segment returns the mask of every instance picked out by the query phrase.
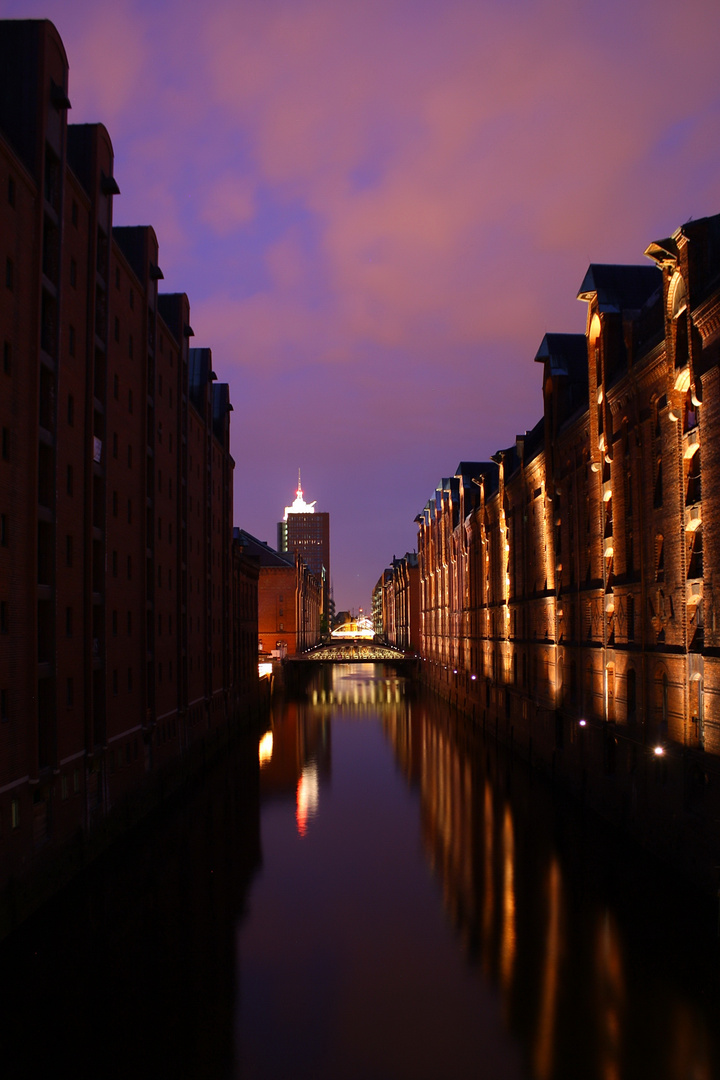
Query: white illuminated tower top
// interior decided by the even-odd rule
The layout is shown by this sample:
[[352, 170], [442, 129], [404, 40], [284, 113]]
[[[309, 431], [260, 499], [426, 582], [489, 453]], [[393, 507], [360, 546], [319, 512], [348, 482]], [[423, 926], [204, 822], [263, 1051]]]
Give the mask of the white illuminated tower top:
[[296, 498], [291, 506], [285, 507], [285, 511], [283, 521], [287, 521], [289, 514], [308, 513], [314, 513], [315, 501], [309, 504], [304, 502], [301, 484], [300, 468], [298, 471], [298, 485], [296, 493]]

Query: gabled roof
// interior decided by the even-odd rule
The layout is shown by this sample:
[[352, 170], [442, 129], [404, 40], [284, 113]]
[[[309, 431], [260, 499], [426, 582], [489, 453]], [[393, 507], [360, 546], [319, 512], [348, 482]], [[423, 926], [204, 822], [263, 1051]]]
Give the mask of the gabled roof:
[[543, 363], [549, 362], [551, 374], [568, 376], [587, 380], [588, 365], [587, 352], [587, 341], [584, 334], [557, 333], [546, 333], [535, 356], [535, 361]]
[[233, 531], [233, 539], [241, 544], [245, 549], [247, 554], [257, 559], [261, 567], [278, 567], [282, 568], [293, 567], [295, 564], [294, 553], [281, 553], [270, 547], [265, 541], [261, 541], [243, 529], [235, 527]]
[[662, 288], [662, 276], [657, 267], [647, 266], [590, 264], [578, 293], [578, 300], [589, 301], [597, 294], [598, 306], [601, 312], [639, 311], [656, 290]]

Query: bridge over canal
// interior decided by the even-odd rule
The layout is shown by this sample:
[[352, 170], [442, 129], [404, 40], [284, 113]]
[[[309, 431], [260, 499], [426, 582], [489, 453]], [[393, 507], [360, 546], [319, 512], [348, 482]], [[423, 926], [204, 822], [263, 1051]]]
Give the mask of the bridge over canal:
[[416, 660], [414, 655], [384, 644], [363, 639], [344, 639], [330, 642], [317, 647], [309, 652], [287, 658], [286, 663], [293, 664], [308, 664], [320, 662], [329, 663], [361, 663], [384, 662], [410, 664]]

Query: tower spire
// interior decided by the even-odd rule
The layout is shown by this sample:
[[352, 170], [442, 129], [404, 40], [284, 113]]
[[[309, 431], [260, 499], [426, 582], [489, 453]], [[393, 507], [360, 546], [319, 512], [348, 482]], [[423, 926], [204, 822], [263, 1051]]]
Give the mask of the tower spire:
[[301, 471], [298, 467], [298, 485], [296, 494], [299, 499], [302, 499], [303, 494], [301, 484]]

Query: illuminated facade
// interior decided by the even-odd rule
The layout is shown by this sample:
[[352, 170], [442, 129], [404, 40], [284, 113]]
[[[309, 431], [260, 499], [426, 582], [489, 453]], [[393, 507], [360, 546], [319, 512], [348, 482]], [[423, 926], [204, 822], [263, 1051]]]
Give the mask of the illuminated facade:
[[[541, 755], [574, 786], [589, 783], [588, 761], [595, 760], [603, 778], [612, 777], [618, 813], [632, 802], [647, 754], [663, 757], [664, 780], [684, 806], [706, 807], [718, 797], [713, 761], [720, 753], [720, 622], [714, 593], [720, 560], [720, 247], [720, 216], [691, 222], [646, 250], [655, 266], [590, 266], [578, 294], [588, 309], [586, 335], [546, 334], [534, 359], [542, 366], [544, 414], [537, 426], [486, 462], [465, 463], [440, 484], [418, 519], [422, 651], [429, 676], [526, 754]], [[672, 799], [668, 792], [652, 791], [647, 804]], [[577, 719], [585, 721], [580, 746]]]

